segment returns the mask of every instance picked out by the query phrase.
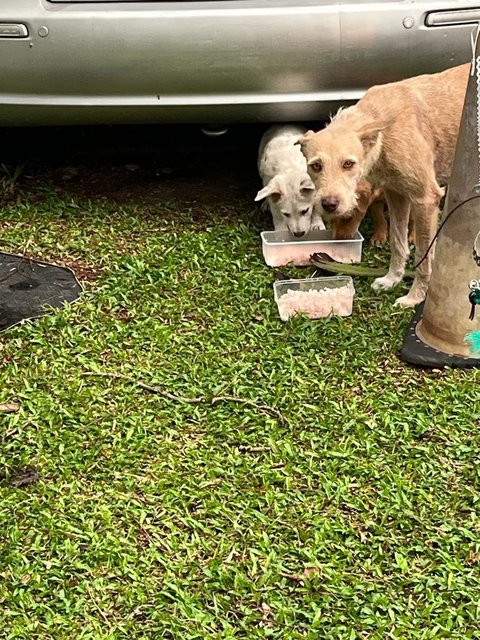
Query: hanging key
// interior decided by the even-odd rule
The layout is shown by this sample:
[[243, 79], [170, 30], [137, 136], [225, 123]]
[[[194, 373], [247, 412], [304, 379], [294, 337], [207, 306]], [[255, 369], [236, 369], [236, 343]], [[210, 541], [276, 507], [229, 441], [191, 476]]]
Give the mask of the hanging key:
[[473, 320], [475, 316], [476, 306], [480, 304], [480, 280], [470, 280], [469, 286], [471, 290], [469, 294], [469, 301], [471, 305], [471, 309], [469, 317], [470, 320]]
[[[480, 231], [479, 231], [474, 241], [472, 255], [476, 265], [480, 267]], [[480, 194], [480, 187], [478, 191]]]

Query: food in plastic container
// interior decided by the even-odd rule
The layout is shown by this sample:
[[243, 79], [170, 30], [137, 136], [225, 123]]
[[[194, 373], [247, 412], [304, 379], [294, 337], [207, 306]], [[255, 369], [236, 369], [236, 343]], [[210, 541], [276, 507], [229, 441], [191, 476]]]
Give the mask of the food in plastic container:
[[348, 276], [331, 276], [333, 277], [284, 280], [274, 282], [274, 293], [281, 319], [285, 321], [297, 315], [304, 315], [312, 319], [323, 318], [333, 315], [342, 316], [351, 316], [353, 305], [354, 288], [352, 278]]
[[278, 267], [290, 264], [297, 266], [306, 266], [311, 264], [311, 255], [318, 252], [328, 254], [333, 260], [344, 263], [361, 262], [363, 238], [361, 234], [357, 231], [353, 239], [347, 240], [333, 240], [331, 230], [315, 230], [300, 238], [296, 238], [287, 231], [265, 231], [261, 232], [263, 254], [266, 264], [272, 267]]

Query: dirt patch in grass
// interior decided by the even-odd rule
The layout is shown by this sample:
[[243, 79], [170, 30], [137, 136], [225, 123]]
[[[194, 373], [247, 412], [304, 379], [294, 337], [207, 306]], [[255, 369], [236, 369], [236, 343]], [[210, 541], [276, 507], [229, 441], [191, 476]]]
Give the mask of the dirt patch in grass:
[[83, 283], [93, 282], [98, 278], [100, 274], [98, 269], [90, 265], [85, 264], [79, 261], [67, 261], [64, 265], [72, 270], [79, 281]]
[[100, 275], [100, 271], [99, 267], [87, 264], [83, 261], [72, 258], [62, 259], [56, 259], [55, 257], [35, 254], [27, 251], [23, 255], [30, 260], [43, 262], [51, 264], [52, 263], [62, 267], [70, 268], [74, 273], [77, 280], [84, 283], [95, 281]]
[[31, 177], [36, 180], [41, 179], [46, 180], [54, 186], [58, 192], [75, 198], [107, 201], [121, 205], [128, 204], [154, 205], [168, 201], [180, 202], [187, 207], [209, 207], [220, 204], [233, 206], [238, 201], [253, 200], [255, 187], [252, 180], [246, 176], [233, 175], [212, 167], [211, 172], [215, 171], [215, 176], [209, 175], [207, 167], [159, 166], [150, 158], [143, 158], [134, 163], [115, 165], [104, 163], [97, 163], [94, 167], [83, 165], [53, 168]]
[[240, 201], [252, 203], [259, 186], [259, 179], [256, 168], [258, 142], [265, 127], [235, 128], [220, 138], [210, 138], [201, 133], [199, 127], [142, 128], [138, 127], [70, 129], [50, 132], [53, 137], [48, 145], [42, 144], [44, 132], [40, 130], [29, 134], [39, 138], [34, 148], [42, 150], [38, 156], [29, 158], [18, 182], [19, 186], [32, 192], [48, 183], [60, 194], [82, 199], [98, 200], [118, 204], [130, 204], [153, 205], [170, 201], [181, 202], [186, 207], [226, 205], [233, 206]]

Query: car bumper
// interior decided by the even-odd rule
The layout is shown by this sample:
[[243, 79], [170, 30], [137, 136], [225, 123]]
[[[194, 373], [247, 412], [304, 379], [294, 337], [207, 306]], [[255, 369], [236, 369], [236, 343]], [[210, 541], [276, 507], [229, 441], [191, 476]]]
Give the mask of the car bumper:
[[25, 25], [29, 36], [18, 38], [0, 37], [0, 123], [6, 125], [68, 124], [152, 122], [213, 122], [303, 120], [326, 117], [341, 104], [357, 100], [369, 86], [427, 72], [437, 71], [466, 61], [469, 56], [471, 23], [425, 27], [426, 16], [438, 6], [430, 2], [344, 2], [339, 4], [310, 0], [292, 6], [280, 0], [219, 0], [215, 2], [53, 3], [43, 0], [1, 0], [0, 22]]

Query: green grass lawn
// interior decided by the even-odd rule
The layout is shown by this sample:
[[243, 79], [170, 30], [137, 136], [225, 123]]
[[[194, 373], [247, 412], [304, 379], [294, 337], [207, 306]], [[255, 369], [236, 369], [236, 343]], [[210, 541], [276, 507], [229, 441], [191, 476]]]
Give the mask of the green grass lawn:
[[[0, 415], [2, 482], [0, 486], [0, 637], [10, 639], [235, 639], [480, 638], [479, 370], [420, 371], [404, 365], [396, 357], [412, 312], [392, 308], [399, 290], [381, 296], [371, 290], [369, 281], [358, 280], [353, 317], [280, 322], [273, 298], [271, 270], [263, 264], [258, 235], [263, 222], [247, 198], [233, 205], [190, 208], [175, 200], [148, 207], [72, 199], [50, 188], [36, 188], [6, 202], [2, 211], [2, 249], [70, 265], [89, 276], [82, 298], [72, 306], [6, 332], [0, 339], [2, 360], [0, 402], [19, 401], [20, 412]], [[37, 482], [17, 488], [10, 482], [19, 468], [31, 465], [41, 474]], [[387, 249], [366, 249], [371, 264], [374, 256], [389, 257]], [[141, 388], [135, 381], [160, 388], [164, 395]], [[216, 396], [235, 396], [235, 400], [210, 401]]]

